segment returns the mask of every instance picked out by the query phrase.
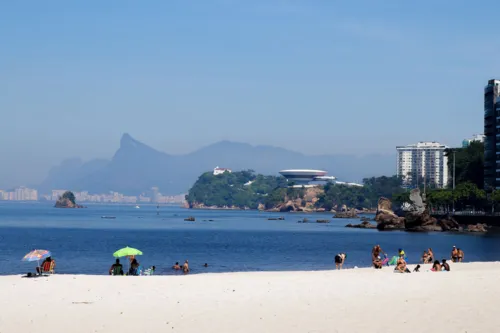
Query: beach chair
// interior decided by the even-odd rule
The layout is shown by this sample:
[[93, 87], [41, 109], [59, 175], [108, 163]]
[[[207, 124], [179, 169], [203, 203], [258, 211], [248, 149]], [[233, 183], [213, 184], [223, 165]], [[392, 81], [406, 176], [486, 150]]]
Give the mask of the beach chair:
[[154, 267], [151, 267], [149, 268], [145, 270], [144, 269], [143, 275], [149, 276], [154, 275], [154, 271], [156, 271], [152, 268]]
[[54, 274], [55, 272], [55, 261], [53, 260], [49, 262], [44, 262], [44, 264], [42, 266], [41, 273], [44, 274], [42, 273], [50, 274]]

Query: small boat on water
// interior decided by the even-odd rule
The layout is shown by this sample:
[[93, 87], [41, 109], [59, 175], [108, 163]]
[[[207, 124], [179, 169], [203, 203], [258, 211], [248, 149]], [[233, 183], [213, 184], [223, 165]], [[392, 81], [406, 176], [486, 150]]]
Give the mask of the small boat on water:
[[116, 216], [101, 216], [101, 218], [106, 219], [116, 219]]
[[136, 209], [140, 209], [140, 206], [138, 205], [135, 206]]

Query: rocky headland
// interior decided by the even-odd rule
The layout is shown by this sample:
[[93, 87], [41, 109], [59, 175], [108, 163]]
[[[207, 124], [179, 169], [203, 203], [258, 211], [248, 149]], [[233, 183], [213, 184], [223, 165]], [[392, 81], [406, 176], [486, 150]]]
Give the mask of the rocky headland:
[[410, 202], [400, 216], [392, 210], [392, 203], [389, 199], [382, 197], [379, 199], [377, 212], [375, 218], [377, 225], [377, 229], [381, 231], [394, 230], [403, 230], [411, 232], [428, 232], [435, 231], [440, 232], [444, 231], [467, 232], [487, 232], [487, 227], [485, 224], [461, 225], [451, 216], [447, 215], [437, 218], [432, 216], [426, 206], [419, 189], [415, 189], [410, 192]]

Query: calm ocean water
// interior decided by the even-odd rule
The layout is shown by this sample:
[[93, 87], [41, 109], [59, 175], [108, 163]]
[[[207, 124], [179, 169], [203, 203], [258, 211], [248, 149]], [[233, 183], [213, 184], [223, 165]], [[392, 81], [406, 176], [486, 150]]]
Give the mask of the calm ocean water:
[[[86, 209], [57, 209], [48, 204], [29, 204], [1, 203], [0, 208], [0, 274], [18, 274], [34, 270], [34, 264], [20, 261], [22, 257], [33, 248], [49, 249], [57, 261], [57, 273], [106, 274], [114, 260], [112, 253], [118, 249], [127, 246], [138, 248], [145, 254], [138, 258], [143, 266], [156, 265], [158, 274], [172, 274], [171, 267], [174, 262], [189, 259], [192, 273], [245, 271], [314, 270], [334, 268], [333, 259], [336, 253], [343, 251], [348, 254], [346, 267], [370, 265], [371, 248], [378, 243], [392, 256], [401, 247], [405, 249], [410, 263], [417, 262], [425, 248], [432, 247], [437, 258], [448, 258], [452, 246], [456, 245], [464, 250], [466, 261], [487, 261], [500, 260], [500, 234], [476, 235], [467, 234], [384, 232], [345, 228], [345, 224], [358, 220], [334, 219], [329, 224], [307, 223], [296, 223], [305, 216], [311, 221], [326, 218], [331, 218], [331, 214], [280, 214], [251, 211], [194, 211], [173, 207], [161, 207], [157, 216], [156, 206], [141, 206], [140, 210], [132, 206], [114, 205], [91, 205]], [[285, 221], [268, 221], [267, 217], [285, 216]], [[196, 216], [196, 222], [183, 222], [186, 216]], [[116, 216], [116, 219], [101, 219], [103, 215]], [[208, 262], [208, 269], [202, 266]]]

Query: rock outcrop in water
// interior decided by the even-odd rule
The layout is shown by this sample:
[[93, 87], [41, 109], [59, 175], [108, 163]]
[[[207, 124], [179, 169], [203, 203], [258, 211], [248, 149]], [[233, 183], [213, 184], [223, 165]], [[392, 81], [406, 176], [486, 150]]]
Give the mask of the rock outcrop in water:
[[356, 209], [353, 209], [355, 208], [348, 210], [350, 209], [345, 208], [344, 211], [338, 212], [334, 215], [334, 218], [358, 218], [358, 215]]
[[74, 194], [70, 191], [65, 191], [62, 196], [60, 196], [56, 202], [54, 207], [59, 208], [85, 208], [84, 206], [76, 204], [76, 202]]
[[439, 224], [437, 219], [431, 216], [425, 205], [425, 203], [422, 197], [419, 188], [413, 189], [410, 193], [410, 200], [411, 202], [406, 212], [405, 217], [405, 227], [407, 231], [425, 232], [428, 231], [443, 231], [442, 226]]
[[438, 225], [441, 227], [442, 231], [454, 231], [458, 232], [459, 231], [463, 231], [463, 229], [457, 221], [451, 216], [445, 216], [438, 219]]
[[378, 227], [374, 225], [367, 221], [363, 221], [362, 223], [358, 224], [348, 224], [344, 227], [353, 228], [370, 229], [374, 229]]
[[482, 233], [487, 232], [487, 227], [489, 227], [485, 224], [479, 223], [475, 225], [468, 225], [465, 230], [465, 231], [470, 232], [478, 232]]
[[377, 208], [377, 212], [375, 218], [376, 223], [377, 221], [377, 229], [382, 231], [387, 230], [405, 230], [405, 217], [400, 217], [393, 212], [392, 207], [392, 203], [389, 199], [384, 197], [380, 197], [378, 203]]

